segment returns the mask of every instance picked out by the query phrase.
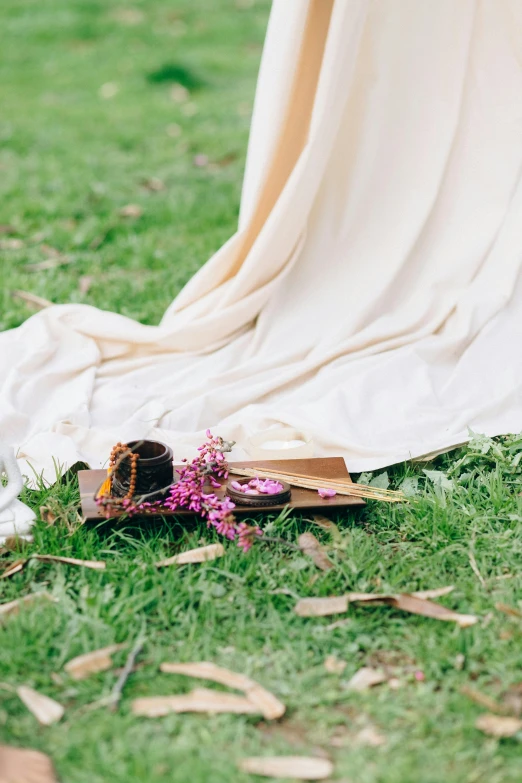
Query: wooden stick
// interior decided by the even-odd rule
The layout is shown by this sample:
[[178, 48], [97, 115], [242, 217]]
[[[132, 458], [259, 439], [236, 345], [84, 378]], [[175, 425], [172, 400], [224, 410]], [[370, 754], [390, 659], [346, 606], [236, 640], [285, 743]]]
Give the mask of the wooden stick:
[[230, 473], [247, 477], [270, 478], [276, 480], [283, 480], [294, 486], [307, 489], [316, 490], [323, 488], [327, 488], [335, 490], [337, 494], [392, 502], [404, 502], [406, 498], [403, 493], [390, 490], [384, 490], [379, 488], [347, 482], [340, 482], [324, 479], [301, 478], [297, 476], [276, 471], [257, 470], [248, 468], [234, 468], [229, 468]]
[[297, 486], [302, 483], [313, 485], [313, 488], [318, 487], [331, 487], [352, 492], [367, 491], [381, 495], [389, 494], [390, 491], [365, 485], [360, 485], [349, 482], [338, 481], [330, 479], [322, 479], [315, 477], [302, 476], [299, 474], [287, 473], [275, 470], [267, 470], [259, 468], [238, 468], [232, 467], [230, 472], [245, 476], [262, 477], [266, 477], [284, 480]]
[[[350, 488], [357, 487], [361, 488], [365, 490], [374, 491], [380, 494], [387, 495], [394, 497], [403, 493], [392, 490], [381, 488], [363, 484], [354, 484], [351, 480], [345, 479], [321, 479], [316, 476], [292, 472], [292, 473], [275, 469], [273, 469], [269, 472], [288, 478], [297, 478], [319, 483], [323, 486], [334, 485]], [[251, 469], [256, 471], [256, 468]]]

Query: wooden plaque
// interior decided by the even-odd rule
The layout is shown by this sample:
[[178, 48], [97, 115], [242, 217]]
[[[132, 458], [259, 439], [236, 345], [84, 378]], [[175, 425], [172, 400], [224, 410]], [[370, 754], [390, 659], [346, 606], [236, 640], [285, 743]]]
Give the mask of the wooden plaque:
[[[254, 466], [266, 470], [274, 469], [304, 474], [321, 479], [338, 479], [352, 481], [342, 457], [321, 458], [270, 460], [261, 460], [230, 463], [231, 466], [246, 468]], [[366, 505], [361, 498], [342, 495], [336, 495], [332, 498], [322, 499], [315, 490], [292, 487], [291, 501], [284, 505], [254, 507], [237, 505], [233, 514], [237, 516], [277, 512], [287, 507], [302, 511], [318, 511], [337, 510], [348, 507]], [[95, 502], [94, 495], [106, 475], [106, 470], [84, 470], [78, 472], [82, 514], [86, 521], [100, 521], [105, 519]], [[162, 512], [161, 517], [193, 515], [193, 512], [182, 510], [174, 512]], [[222, 481], [222, 488], [214, 490], [218, 497], [224, 497], [226, 481]], [[120, 516], [122, 512], [114, 513], [114, 518]]]

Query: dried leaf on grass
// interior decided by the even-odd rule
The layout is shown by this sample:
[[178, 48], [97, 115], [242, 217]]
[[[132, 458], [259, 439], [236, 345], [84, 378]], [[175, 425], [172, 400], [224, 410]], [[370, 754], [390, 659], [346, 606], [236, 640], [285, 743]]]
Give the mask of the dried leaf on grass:
[[522, 730], [522, 722], [519, 718], [485, 713], [477, 718], [475, 725], [477, 729], [490, 736], [498, 738], [507, 738], [513, 736]]
[[454, 622], [461, 628], [468, 627], [478, 622], [478, 618], [473, 615], [466, 615], [455, 612], [441, 605], [425, 599], [419, 598], [414, 595], [404, 594], [400, 594], [385, 601], [398, 609], [411, 613], [443, 621]]
[[336, 727], [330, 739], [329, 743], [331, 747], [342, 748], [353, 746], [357, 746], [378, 747], [387, 744], [387, 739], [374, 725], [369, 724], [354, 732], [347, 729], [346, 725]]
[[455, 589], [453, 585], [449, 585], [444, 587], [418, 591], [411, 592], [411, 595], [420, 599], [429, 600], [444, 596], [450, 593]]
[[348, 609], [349, 600], [347, 595], [342, 596], [336, 596], [321, 598], [308, 598], [300, 599], [293, 610], [301, 617], [312, 617], [329, 616], [334, 614], [345, 613]]
[[52, 302], [44, 298], [34, 294], [20, 290], [13, 290], [11, 293], [12, 298], [19, 300], [36, 310], [44, 309], [52, 305]]
[[349, 681], [346, 686], [349, 690], [360, 691], [366, 690], [387, 680], [387, 676], [383, 671], [369, 667], [362, 667], [355, 673]]
[[284, 714], [286, 707], [269, 691], [247, 676], [216, 665], [211, 662], [177, 663], [167, 663], [160, 664], [160, 670], [166, 673], [179, 674], [196, 678], [206, 679], [233, 688], [243, 691], [250, 702], [266, 719], [271, 720], [279, 718]]
[[39, 508], [39, 512], [41, 520], [50, 526], [54, 524], [57, 518], [57, 514], [48, 506], [42, 506]]
[[519, 718], [522, 714], [522, 681], [509, 687], [502, 695], [502, 704], [505, 709]]
[[24, 241], [18, 238], [11, 238], [5, 239], [0, 241], [0, 249], [5, 250], [21, 250], [24, 246]]
[[481, 706], [493, 712], [506, 712], [502, 705], [498, 703], [495, 699], [468, 685], [463, 685], [460, 689], [460, 693]]
[[309, 556], [317, 567], [324, 571], [330, 570], [333, 566], [324, 549], [315, 536], [309, 532], [305, 532], [299, 536], [298, 541], [299, 547], [303, 553]]
[[346, 618], [334, 622], [324, 627], [324, 630], [329, 631], [335, 630], [350, 624], [353, 622], [351, 618]]
[[112, 667], [112, 654], [126, 646], [125, 644], [115, 644], [80, 655], [68, 661], [64, 666], [64, 670], [75, 680], [80, 680], [87, 677], [91, 674], [107, 670]]
[[342, 537], [341, 533], [337, 525], [332, 521], [323, 515], [316, 514], [312, 516], [312, 522], [319, 527], [324, 530], [330, 533], [333, 539], [337, 541], [341, 541]]
[[6, 603], [0, 604], [0, 618], [9, 614], [14, 614], [18, 612], [20, 608], [35, 601], [44, 599], [53, 602], [56, 600], [48, 593], [43, 591], [37, 593], [33, 593]]
[[21, 686], [17, 688], [17, 693], [20, 699], [42, 725], [50, 725], [60, 720], [64, 713], [64, 707], [59, 703], [27, 686]]
[[151, 192], [159, 192], [165, 190], [166, 186], [162, 180], [156, 177], [151, 177], [142, 181], [142, 187], [147, 190]]
[[45, 253], [49, 258], [58, 259], [63, 258], [63, 254], [55, 248], [47, 244], [43, 243], [40, 246], [41, 251]]
[[106, 564], [102, 561], [89, 561], [59, 556], [34, 554], [27, 558], [15, 560], [0, 576], [0, 578], [8, 578], [21, 571], [31, 558], [42, 562], [59, 562], [68, 565], [90, 568], [96, 570], [105, 570]]
[[135, 204], [128, 204], [119, 209], [119, 215], [126, 218], [130, 218], [135, 219], [140, 217], [143, 213], [143, 209], [139, 205]]
[[242, 696], [199, 688], [184, 695], [146, 697], [135, 699], [132, 703], [132, 714], [149, 717], [158, 717], [173, 713], [197, 712], [208, 713], [221, 713], [254, 714], [258, 712], [256, 706], [248, 699]]
[[27, 561], [26, 559], [18, 559], [12, 563], [4, 570], [0, 576], [0, 578], [6, 578], [10, 577], [19, 572], [23, 569]]
[[17, 748], [4, 745], [0, 745], [0, 780], [4, 783], [58, 783], [51, 759], [45, 754], [35, 750], [22, 748]]
[[242, 771], [250, 774], [278, 778], [290, 778], [298, 780], [324, 780], [332, 774], [334, 767], [330, 760], [311, 757], [297, 756], [288, 756], [270, 757], [246, 757], [237, 764]]
[[510, 606], [500, 602], [495, 604], [495, 608], [499, 611], [510, 616], [518, 618], [522, 618], [522, 611]]
[[199, 563], [215, 559], [224, 555], [225, 551], [223, 545], [219, 543], [193, 549], [183, 552], [159, 562], [155, 564], [157, 568], [173, 565], [181, 565], [195, 563]]
[[487, 590], [487, 586], [485, 581], [480, 571], [475, 557], [473, 552], [469, 552], [468, 556], [471, 568], [481, 585], [484, 590]]
[[27, 548], [28, 542], [24, 539], [15, 534], [11, 536], [7, 536], [4, 540], [0, 551], [2, 555], [8, 552], [16, 553], [21, 552]]
[[340, 674], [343, 672], [347, 665], [345, 661], [340, 660], [333, 655], [328, 655], [324, 662], [324, 667], [327, 672], [333, 674]]
[[31, 557], [42, 562], [58, 562], [63, 564], [89, 568], [95, 570], [105, 570], [107, 564], [103, 561], [84, 560], [62, 556], [44, 554], [44, 555], [39, 554], [31, 555]]
[[307, 598], [299, 600], [293, 610], [301, 617], [320, 616], [326, 616], [346, 612], [350, 603], [355, 602], [381, 604], [385, 604], [410, 613], [435, 619], [455, 622], [461, 627], [467, 627], [476, 623], [479, 619], [472, 615], [464, 615], [453, 611], [441, 605], [428, 600], [425, 596], [442, 595], [450, 591], [450, 587], [437, 589], [439, 591], [424, 591], [419, 594], [415, 593], [402, 593], [394, 595], [386, 594], [355, 593], [325, 598]]

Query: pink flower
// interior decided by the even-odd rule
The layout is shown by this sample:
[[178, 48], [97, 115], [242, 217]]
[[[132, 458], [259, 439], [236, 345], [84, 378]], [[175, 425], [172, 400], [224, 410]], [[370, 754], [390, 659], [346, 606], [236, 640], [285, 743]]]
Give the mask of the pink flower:
[[319, 488], [318, 491], [319, 496], [324, 499], [333, 497], [336, 495], [336, 491], [332, 489], [326, 488]]
[[[180, 509], [187, 509], [201, 515], [207, 522], [207, 526], [213, 526], [219, 534], [231, 540], [238, 538], [238, 544], [245, 552], [249, 550], [257, 536], [263, 535], [258, 526], [249, 526], [244, 523], [238, 525], [232, 513], [236, 506], [229, 497], [219, 498], [214, 493], [203, 491], [207, 482], [215, 489], [222, 487], [215, 477], [228, 479], [228, 467], [224, 453], [230, 451], [233, 445], [219, 437], [215, 437], [207, 430], [207, 441], [198, 449], [199, 455], [189, 463], [186, 459], [182, 460], [183, 465], [177, 468], [178, 479], [169, 489], [167, 497], [162, 501], [144, 502], [137, 507], [131, 499], [120, 501], [103, 496], [97, 499], [97, 503], [102, 507], [108, 519], [113, 513], [111, 503], [124, 510], [130, 516], [137, 513], [160, 513], [165, 510], [174, 512]], [[242, 485], [237, 482], [232, 482], [248, 492], [248, 484]], [[271, 487], [275, 482], [268, 482]]]
[[245, 553], [249, 551], [257, 537], [262, 535], [261, 529], [257, 526], [248, 526], [245, 522], [241, 522], [238, 526], [238, 545]]

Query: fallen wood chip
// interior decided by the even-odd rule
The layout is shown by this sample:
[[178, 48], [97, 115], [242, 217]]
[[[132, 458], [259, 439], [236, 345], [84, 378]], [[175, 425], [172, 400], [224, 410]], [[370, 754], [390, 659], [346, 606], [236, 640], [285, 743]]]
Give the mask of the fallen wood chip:
[[30, 556], [42, 562], [58, 562], [64, 564], [89, 568], [95, 570], [105, 570], [107, 564], [103, 561], [98, 561], [84, 560], [62, 556], [34, 554]]
[[460, 693], [476, 703], [484, 707], [492, 712], [501, 713], [506, 711], [504, 707], [493, 698], [475, 689], [468, 685], [463, 685], [460, 689]]
[[[385, 604], [410, 613], [435, 619], [455, 622], [461, 627], [467, 627], [475, 624], [478, 620], [477, 616], [460, 614], [416, 594], [401, 593], [396, 595], [386, 594], [350, 593], [343, 596], [337, 596], [325, 598], [307, 598], [299, 600], [294, 608], [295, 613], [302, 617], [317, 616], [326, 616], [346, 612], [350, 603], [355, 602], [379, 604]], [[450, 588], [444, 588], [448, 593]]]
[[125, 644], [114, 644], [77, 656], [70, 660], [64, 665], [64, 669], [73, 679], [78, 680], [84, 679], [91, 674], [107, 670], [112, 667], [112, 654], [126, 646]]
[[52, 302], [44, 298], [31, 293], [20, 290], [13, 290], [11, 293], [12, 298], [22, 301], [29, 306], [37, 310], [45, 309], [53, 304]]
[[4, 783], [58, 783], [51, 760], [47, 755], [36, 750], [0, 745], [0, 780]]
[[173, 663], [166, 662], [160, 665], [160, 670], [166, 673], [179, 674], [196, 678], [206, 679], [233, 688], [243, 691], [249, 700], [263, 715], [265, 719], [273, 720], [282, 716], [287, 708], [272, 693], [247, 676], [216, 665], [211, 662]]
[[513, 736], [522, 730], [522, 721], [518, 718], [485, 713], [477, 718], [475, 725], [477, 729], [491, 736], [498, 738], [505, 738]]
[[500, 602], [495, 604], [495, 608], [499, 611], [505, 614], [518, 618], [522, 618], [522, 611], [510, 606]]
[[35, 601], [43, 599], [53, 602], [56, 600], [48, 593], [42, 590], [42, 592], [34, 593], [27, 595], [23, 597], [0, 605], [0, 617], [5, 615], [17, 613], [22, 606], [32, 603]]
[[219, 543], [201, 547], [186, 551], [164, 560], [160, 561], [155, 564], [157, 568], [173, 565], [181, 565], [195, 563], [199, 563], [215, 559], [224, 555], [225, 550], [222, 544]]
[[246, 758], [240, 761], [238, 765], [241, 770], [250, 774], [278, 778], [290, 778], [298, 780], [323, 780], [329, 777], [333, 771], [333, 765], [329, 760], [311, 757], [293, 756], [267, 757]]
[[347, 688], [350, 690], [361, 691], [369, 689], [369, 688], [382, 683], [388, 679], [386, 675], [383, 671], [369, 667], [362, 667], [354, 674], [347, 684]]
[[60, 720], [64, 713], [64, 707], [59, 703], [27, 686], [21, 686], [17, 688], [17, 693], [20, 699], [42, 725], [50, 725]]
[[309, 556], [317, 567], [324, 571], [330, 570], [333, 566], [324, 549], [314, 535], [308, 531], [299, 536], [298, 541], [299, 547], [304, 554]]
[[132, 703], [132, 714], [150, 717], [158, 717], [173, 713], [198, 712], [205, 713], [221, 713], [254, 714], [258, 712], [256, 706], [248, 699], [242, 696], [199, 688], [184, 695], [146, 697], [135, 699]]

